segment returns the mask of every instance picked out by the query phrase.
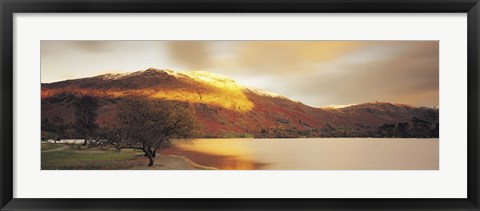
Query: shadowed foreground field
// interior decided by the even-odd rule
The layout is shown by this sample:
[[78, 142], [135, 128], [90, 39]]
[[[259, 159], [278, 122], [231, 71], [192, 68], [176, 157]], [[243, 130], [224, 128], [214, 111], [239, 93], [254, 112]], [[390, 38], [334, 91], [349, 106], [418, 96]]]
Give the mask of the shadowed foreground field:
[[73, 144], [42, 144], [41, 163], [41, 169], [44, 170], [130, 170], [165, 170], [169, 169], [184, 170], [207, 169], [206, 167], [196, 166], [194, 163], [183, 157], [171, 155], [165, 156], [157, 156], [155, 165], [151, 167], [147, 167], [148, 159], [143, 156], [143, 153], [137, 150], [123, 150], [119, 152], [112, 150], [102, 150], [95, 148], [88, 149], [86, 147]]
[[[140, 164], [142, 162], [136, 159], [136, 155], [141, 154], [140, 152], [128, 151], [116, 152], [112, 150], [106, 150], [104, 151], [96, 149], [88, 149], [82, 146], [80, 150], [77, 149], [78, 145], [62, 144], [42, 144], [42, 157], [41, 162], [42, 166], [42, 170], [54, 170], [58, 169], [65, 170], [84, 170], [121, 169], [128, 169]], [[55, 149], [62, 149], [60, 150], [53, 150]]]
[[51, 151], [61, 149], [63, 147], [67, 147], [66, 145], [58, 144], [42, 144], [41, 147], [42, 152], [47, 151]]

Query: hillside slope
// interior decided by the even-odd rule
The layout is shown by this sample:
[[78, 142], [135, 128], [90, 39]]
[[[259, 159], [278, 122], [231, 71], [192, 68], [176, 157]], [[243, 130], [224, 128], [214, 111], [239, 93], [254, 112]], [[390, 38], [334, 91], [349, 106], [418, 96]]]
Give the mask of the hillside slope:
[[173, 101], [186, 105], [195, 112], [197, 121], [201, 124], [201, 137], [359, 137], [438, 137], [438, 109], [420, 107], [382, 102], [367, 103], [340, 108], [314, 108], [280, 95], [240, 85], [230, 78], [202, 71], [179, 73], [169, 70], [149, 69], [126, 74], [106, 74], [93, 77], [70, 80], [46, 84], [42, 84], [42, 126], [58, 122], [65, 125], [72, 125], [74, 121], [74, 103], [81, 95], [88, 95], [95, 96], [99, 101], [100, 107], [98, 113], [97, 123], [101, 125], [112, 120], [116, 112], [118, 102], [127, 97], [142, 97], [152, 100]]

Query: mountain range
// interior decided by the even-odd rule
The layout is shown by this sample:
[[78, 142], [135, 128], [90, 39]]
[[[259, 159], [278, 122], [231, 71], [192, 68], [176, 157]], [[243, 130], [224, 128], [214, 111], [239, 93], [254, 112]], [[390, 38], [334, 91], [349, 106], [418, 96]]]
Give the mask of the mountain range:
[[417, 107], [408, 105], [385, 102], [371, 102], [341, 107], [312, 107], [284, 96], [254, 88], [244, 86], [227, 77], [203, 71], [179, 72], [150, 68], [149, 69], [125, 74], [105, 74], [92, 77], [69, 80], [51, 83], [42, 83], [41, 87], [42, 113], [42, 131], [45, 130], [43, 122], [59, 121], [63, 124], [70, 125], [74, 124], [75, 100], [84, 95], [94, 96], [98, 99], [99, 105], [97, 124], [101, 125], [113, 119], [116, 113], [118, 102], [127, 97], [143, 97], [153, 100], [172, 101], [187, 105], [194, 113], [197, 121], [201, 127], [199, 136], [212, 138], [229, 137], [248, 137], [271, 138], [298, 137], [438, 137], [439, 108]]

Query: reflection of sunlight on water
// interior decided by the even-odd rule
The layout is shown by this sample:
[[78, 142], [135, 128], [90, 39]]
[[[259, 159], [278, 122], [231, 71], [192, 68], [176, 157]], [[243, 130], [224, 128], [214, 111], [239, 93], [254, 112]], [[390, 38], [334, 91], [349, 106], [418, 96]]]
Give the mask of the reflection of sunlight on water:
[[247, 144], [247, 142], [241, 141], [233, 141], [223, 145], [222, 141], [227, 141], [229, 140], [217, 139], [199, 139], [189, 143], [182, 143], [178, 144], [173, 148], [167, 150], [163, 153], [183, 155], [198, 164], [225, 170], [247, 170], [260, 169], [264, 164], [252, 161], [251, 149]]
[[[225, 141], [230, 141], [227, 139], [197, 139], [191, 143], [187, 143], [176, 146], [184, 150], [189, 150], [203, 152], [209, 154], [224, 156], [231, 156], [236, 157], [242, 159], [249, 159], [252, 157], [251, 148], [247, 145], [247, 141], [242, 141], [242, 139], [233, 139], [227, 144], [222, 143]], [[234, 140], [241, 140], [239, 141], [232, 141]], [[250, 139], [245, 139], [248, 140]]]
[[164, 153], [182, 155], [187, 157], [194, 162], [201, 165], [227, 170], [232, 169], [241, 169], [245, 170], [260, 169], [293, 170], [389, 170], [414, 169], [439, 170], [439, 150], [438, 139], [377, 139], [369, 138], [365, 139], [357, 138], [314, 138], [312, 139], [197, 139], [192, 142], [177, 144], [174, 148], [164, 151]]

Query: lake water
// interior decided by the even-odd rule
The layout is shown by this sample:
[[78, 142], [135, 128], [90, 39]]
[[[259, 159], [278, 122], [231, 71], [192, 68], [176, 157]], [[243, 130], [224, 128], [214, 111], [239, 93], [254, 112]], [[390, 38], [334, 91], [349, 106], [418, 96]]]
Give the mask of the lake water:
[[439, 170], [439, 139], [365, 138], [300, 138], [298, 139], [197, 139], [187, 143], [181, 143], [162, 153], [181, 155], [188, 158], [197, 164], [227, 170], [235, 169], [242, 170], [262, 169], [267, 170]]

